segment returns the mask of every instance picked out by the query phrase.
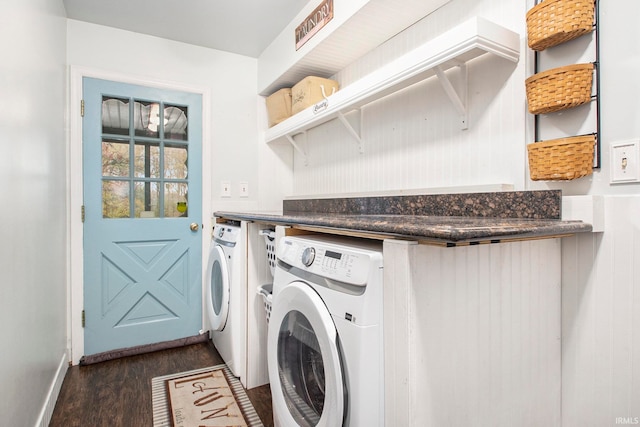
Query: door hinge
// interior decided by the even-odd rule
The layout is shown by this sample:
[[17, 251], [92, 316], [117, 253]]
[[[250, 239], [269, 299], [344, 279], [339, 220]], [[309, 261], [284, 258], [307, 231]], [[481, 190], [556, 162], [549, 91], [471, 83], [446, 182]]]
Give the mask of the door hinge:
[[84, 117], [85, 109], [85, 105], [84, 100], [81, 100], [80, 103], [80, 111], [81, 117]]
[[85, 207], [83, 204], [81, 207], [81, 222], [84, 223], [85, 221]]
[[82, 310], [81, 320], [82, 326], [83, 329], [85, 326], [85, 310]]

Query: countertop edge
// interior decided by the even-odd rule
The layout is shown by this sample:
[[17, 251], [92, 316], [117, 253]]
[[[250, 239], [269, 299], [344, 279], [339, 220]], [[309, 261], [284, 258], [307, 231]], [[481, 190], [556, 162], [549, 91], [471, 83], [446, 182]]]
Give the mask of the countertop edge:
[[328, 215], [324, 214], [290, 215], [280, 215], [268, 213], [216, 211], [214, 217], [232, 220], [262, 222], [266, 224], [316, 228], [335, 234], [348, 234], [369, 235], [375, 238], [391, 238], [431, 242], [447, 245], [474, 244], [488, 242], [496, 243], [501, 241], [535, 239], [555, 237], [565, 237], [573, 234], [592, 231], [592, 226], [581, 221], [543, 220], [532, 220], [496, 218], [446, 217], [394, 215]]

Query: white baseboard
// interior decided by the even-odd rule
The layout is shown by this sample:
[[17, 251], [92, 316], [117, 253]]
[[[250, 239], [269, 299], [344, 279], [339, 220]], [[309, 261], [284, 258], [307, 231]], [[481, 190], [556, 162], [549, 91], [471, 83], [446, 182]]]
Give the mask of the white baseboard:
[[62, 384], [68, 368], [69, 359], [65, 351], [62, 357], [54, 378], [48, 391], [45, 401], [35, 425], [35, 427], [47, 427], [49, 424], [52, 417], [56, 402], [62, 386]]

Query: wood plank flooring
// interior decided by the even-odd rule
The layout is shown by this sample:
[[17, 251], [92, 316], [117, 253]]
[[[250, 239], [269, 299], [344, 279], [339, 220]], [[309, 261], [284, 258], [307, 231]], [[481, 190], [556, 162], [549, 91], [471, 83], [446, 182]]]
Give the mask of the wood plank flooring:
[[[86, 366], [71, 366], [67, 372], [49, 427], [135, 427], [152, 426], [151, 378], [216, 365], [224, 362], [210, 341], [179, 348], [132, 356]], [[265, 426], [273, 427], [270, 387], [267, 385], [246, 391]]]

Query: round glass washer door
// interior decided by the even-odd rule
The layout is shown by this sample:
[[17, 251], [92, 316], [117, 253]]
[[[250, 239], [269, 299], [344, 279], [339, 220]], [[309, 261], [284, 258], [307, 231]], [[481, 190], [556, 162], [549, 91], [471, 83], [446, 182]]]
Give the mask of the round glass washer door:
[[208, 261], [206, 277], [206, 308], [211, 328], [214, 331], [220, 331], [224, 329], [227, 320], [229, 303], [229, 272], [224, 252], [219, 245], [215, 244], [211, 248]]
[[283, 426], [300, 426], [304, 427], [319, 426], [333, 427], [343, 425], [347, 404], [346, 386], [344, 386], [342, 361], [338, 344], [337, 331], [329, 312], [319, 295], [308, 285], [301, 282], [293, 282], [282, 289], [275, 298], [269, 323], [268, 338], [268, 363], [272, 394], [274, 414]]

